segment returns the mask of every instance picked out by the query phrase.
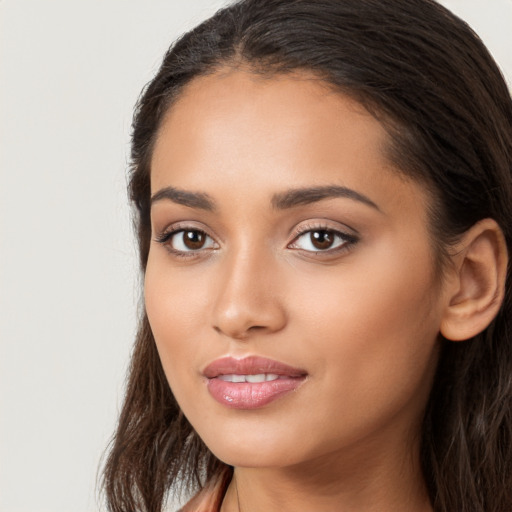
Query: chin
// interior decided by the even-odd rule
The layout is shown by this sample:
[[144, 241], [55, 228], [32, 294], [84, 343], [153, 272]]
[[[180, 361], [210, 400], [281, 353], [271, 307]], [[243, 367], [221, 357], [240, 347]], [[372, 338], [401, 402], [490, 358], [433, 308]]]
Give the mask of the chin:
[[199, 430], [198, 434], [209, 449], [219, 460], [231, 466], [242, 467], [281, 467], [296, 464], [303, 458], [298, 450], [299, 446], [305, 447], [300, 441], [289, 435], [281, 436], [272, 428], [267, 429], [267, 433], [256, 426], [252, 426], [242, 434], [243, 429], [223, 429], [215, 430], [210, 428], [204, 437]]
[[289, 454], [282, 450], [277, 451], [266, 447], [262, 449], [261, 448], [241, 446], [240, 444], [230, 446], [224, 444], [221, 446], [215, 446], [214, 449], [210, 448], [210, 451], [220, 460], [226, 464], [234, 467], [267, 468], [291, 466], [301, 461], [289, 458]]

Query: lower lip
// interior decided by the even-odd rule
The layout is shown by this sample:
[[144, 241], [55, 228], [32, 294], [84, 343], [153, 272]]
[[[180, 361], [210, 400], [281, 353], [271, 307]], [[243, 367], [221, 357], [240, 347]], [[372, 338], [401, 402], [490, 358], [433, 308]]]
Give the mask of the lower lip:
[[230, 408], [239, 409], [254, 409], [262, 407], [279, 398], [286, 394], [296, 390], [304, 380], [304, 377], [300, 378], [293, 378], [280, 378], [273, 381], [268, 381], [260, 383], [234, 383], [221, 380], [217, 378], [208, 379], [207, 387], [212, 397], [220, 403]]

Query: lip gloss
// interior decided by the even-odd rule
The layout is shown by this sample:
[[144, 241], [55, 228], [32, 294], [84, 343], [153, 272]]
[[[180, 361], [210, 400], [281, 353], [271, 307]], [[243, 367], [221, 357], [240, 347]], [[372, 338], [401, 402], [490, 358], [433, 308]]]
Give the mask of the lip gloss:
[[300, 369], [266, 358], [253, 356], [242, 359], [227, 357], [216, 360], [204, 369], [203, 374], [207, 379], [207, 387], [212, 397], [220, 403], [230, 408], [243, 409], [255, 409], [264, 406], [280, 397], [297, 389], [305, 380], [307, 373]]

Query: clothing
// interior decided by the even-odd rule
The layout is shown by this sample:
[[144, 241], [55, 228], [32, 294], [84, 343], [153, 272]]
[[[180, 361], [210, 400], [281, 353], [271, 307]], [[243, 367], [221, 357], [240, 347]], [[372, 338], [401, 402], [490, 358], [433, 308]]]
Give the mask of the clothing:
[[211, 481], [200, 491], [181, 509], [177, 512], [219, 512], [225, 494], [228, 486], [231, 480], [232, 472], [228, 471], [211, 480]]

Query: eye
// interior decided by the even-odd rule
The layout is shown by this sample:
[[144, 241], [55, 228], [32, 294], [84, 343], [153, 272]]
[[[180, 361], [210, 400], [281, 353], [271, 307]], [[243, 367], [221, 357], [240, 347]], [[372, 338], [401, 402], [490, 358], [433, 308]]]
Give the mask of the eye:
[[357, 241], [356, 237], [330, 229], [311, 229], [297, 236], [289, 247], [295, 249], [299, 249], [311, 252], [326, 252], [335, 250], [345, 246], [353, 244]]
[[216, 247], [214, 240], [203, 231], [196, 229], [181, 229], [166, 233], [157, 239], [157, 241], [168, 247], [172, 251], [178, 253], [186, 253], [195, 252], [207, 249], [212, 249]]

